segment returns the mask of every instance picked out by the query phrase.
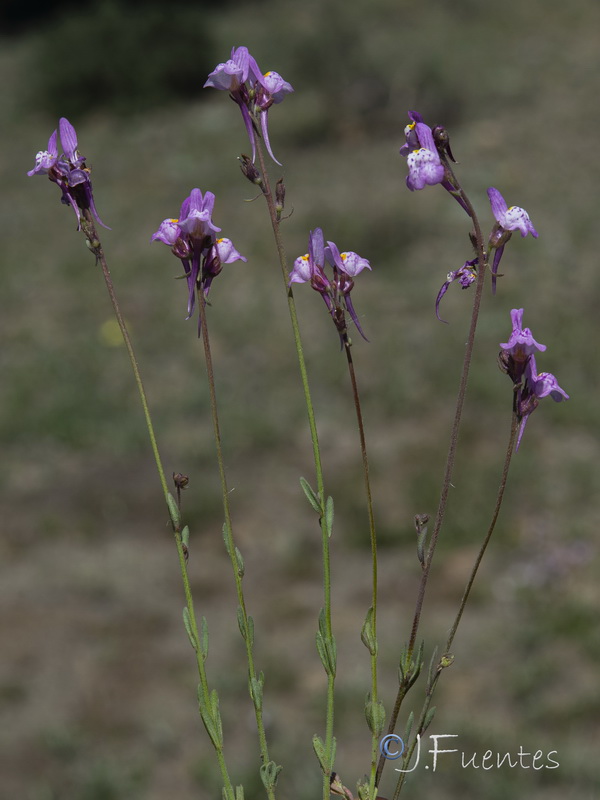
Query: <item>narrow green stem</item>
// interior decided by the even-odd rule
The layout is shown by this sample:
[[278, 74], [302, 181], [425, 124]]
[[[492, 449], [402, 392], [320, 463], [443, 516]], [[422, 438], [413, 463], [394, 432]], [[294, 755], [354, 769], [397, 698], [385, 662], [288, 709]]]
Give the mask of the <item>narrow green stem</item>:
[[464, 591], [460, 606], [446, 642], [445, 654], [448, 655], [458, 628], [476, 576], [482, 560], [496, 525], [502, 503], [507, 482], [509, 469], [514, 451], [514, 447], [519, 424], [516, 416], [513, 412], [510, 436], [505, 457], [501, 481], [499, 486], [493, 515], [486, 536], [481, 546], [474, 564]]
[[[378, 701], [377, 670], [377, 601], [378, 585], [377, 570], [378, 566], [377, 557], [377, 540], [370, 482], [368, 457], [360, 399], [352, 355], [350, 341], [346, 332], [343, 337], [353, 395], [359, 433], [369, 524], [372, 564], [372, 619], [371, 623], [372, 637], [376, 647], [371, 654], [371, 700], [374, 708]], [[378, 744], [379, 746], [379, 737], [375, 731], [372, 736], [371, 768], [369, 790], [369, 798], [375, 798]]]
[[[195, 650], [200, 683], [199, 690], [202, 694], [206, 708], [210, 708], [211, 704], [210, 692], [202, 653], [199, 645], [200, 637], [195, 614], [193, 600], [188, 576], [186, 558], [180, 533], [176, 532], [175, 539], [179, 558], [180, 566], [191, 630], [196, 643]], [[215, 749], [227, 799], [228, 800], [235, 800], [235, 792], [227, 769], [222, 746], [211, 739]]]
[[156, 466], [164, 496], [166, 500], [169, 493], [164, 470], [162, 464], [146, 395], [134, 350], [117, 298], [109, 268], [91, 216], [89, 211], [85, 211], [82, 221], [82, 228], [91, 249], [101, 266], [105, 282], [117, 322], [119, 327], [127, 350], [135, 380], [138, 390]]
[[[279, 220], [271, 188], [262, 145], [259, 137], [255, 135], [256, 147], [261, 169], [262, 191], [266, 201], [279, 260], [288, 306], [300, 371], [312, 443], [318, 494], [322, 507], [320, 522], [322, 538], [325, 625], [327, 638], [333, 643], [331, 613], [331, 575], [329, 537], [324, 512], [326, 498], [317, 429], [309, 385], [293, 292], [288, 283], [289, 279], [286, 256], [281, 236]], [[331, 764], [333, 751], [334, 706], [334, 692], [335, 674], [328, 673], [327, 687], [325, 753], [327, 764]], [[330, 774], [324, 774], [323, 785], [323, 799], [328, 800], [330, 793]]]
[[[229, 501], [229, 492], [226, 479], [222, 448], [212, 359], [206, 311], [206, 303], [203, 292], [200, 288], [197, 293], [201, 323], [202, 337], [208, 382], [215, 443], [222, 492], [223, 508], [225, 521], [224, 532], [226, 548], [229, 555], [233, 571], [239, 608], [243, 627], [242, 633], [245, 643], [248, 666], [250, 692], [253, 700], [262, 764], [266, 765], [270, 761], [262, 713], [262, 699], [258, 703], [254, 696], [252, 687], [257, 678], [253, 650], [253, 622], [247, 613], [242, 583], [242, 575], [234, 540]], [[269, 800], [274, 800], [275, 796], [273, 787], [266, 787]]]
[[[89, 247], [100, 264], [110, 299], [130, 360], [136, 384], [138, 389], [157, 470], [167, 506], [169, 493], [164, 470], [159, 452], [148, 403], [137, 360], [124, 318], [121, 311], [108, 265], [92, 218], [89, 211], [83, 211], [82, 226]], [[177, 527], [172, 526], [179, 559], [186, 603], [190, 621], [191, 630], [197, 645], [200, 639], [196, 621], [181, 532]], [[235, 794], [225, 761], [222, 747], [213, 742], [216, 752], [227, 800], [234, 800]], [[196, 645], [195, 649], [200, 682], [200, 687], [206, 706], [210, 707], [210, 695], [204, 662], [200, 650]]]
[[[453, 474], [459, 433], [475, 339], [487, 267], [487, 262], [482, 231], [477, 216], [471, 203], [465, 192], [459, 187], [460, 195], [464, 202], [474, 226], [473, 241], [478, 263], [477, 277], [473, 301], [470, 325], [465, 351], [453, 421], [451, 431], [449, 447], [436, 517], [424, 564], [416, 602], [410, 638], [407, 650], [409, 662], [414, 652], [424, 600], [432, 563], [445, 513]], [[388, 733], [394, 732], [402, 702], [406, 694], [400, 685], [388, 728]], [[379, 782], [386, 760], [381, 756], [377, 771], [377, 781]], [[453, 179], [454, 185], [460, 187], [450, 167], [446, 164]]]
[[[460, 605], [448, 637], [443, 658], [438, 666], [431, 682], [427, 689], [424, 703], [416, 731], [421, 733], [428, 712], [431, 705], [440, 676], [444, 668], [444, 659], [447, 659], [446, 664], [451, 664], [450, 651], [477, 573], [495, 528], [503, 500], [519, 424], [517, 416], [513, 413], [510, 435], [494, 509], [488, 529], [473, 566], [462, 597]], [[406, 773], [401, 773], [392, 800], [397, 800], [404, 783]], [[408, 751], [406, 759], [403, 763], [405, 768], [409, 763], [416, 745], [416, 738]]]

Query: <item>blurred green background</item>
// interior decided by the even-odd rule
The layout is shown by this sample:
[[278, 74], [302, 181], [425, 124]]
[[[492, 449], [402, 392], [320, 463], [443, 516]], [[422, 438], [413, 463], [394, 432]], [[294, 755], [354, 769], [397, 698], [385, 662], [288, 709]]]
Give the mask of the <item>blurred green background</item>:
[[[321, 600], [320, 535], [299, 486], [299, 475], [313, 479], [311, 452], [287, 310], [265, 210], [239, 172], [236, 156], [249, 150], [239, 111], [223, 93], [201, 89], [207, 74], [236, 45], [246, 44], [263, 68], [280, 71], [296, 91], [270, 113], [272, 147], [283, 164], [291, 212], [283, 230], [290, 260], [306, 251], [308, 230], [321, 225], [327, 238], [370, 259], [374, 271], [357, 279], [353, 300], [370, 343], [355, 338], [354, 356], [362, 392], [381, 549], [381, 695], [388, 711], [394, 702], [399, 646], [407, 638], [419, 573], [412, 522], [415, 513], [435, 514], [472, 295], [453, 286], [444, 299], [445, 327], [434, 319], [433, 300], [447, 273], [470, 257], [466, 216], [439, 186], [413, 195], [404, 187], [405, 163], [398, 155], [408, 108], [449, 129], [461, 179], [489, 227], [486, 187], [493, 185], [530, 213], [540, 239], [514, 237], [505, 253], [497, 297], [486, 293], [451, 499], [424, 612], [426, 658], [444, 639], [491, 512], [510, 424], [511, 385], [495, 364], [498, 346], [510, 333], [509, 309], [525, 306], [525, 322], [549, 349], [537, 360], [572, 395], [568, 404], [543, 403], [532, 418], [513, 466], [500, 522], [455, 643], [456, 663], [441, 678], [432, 733], [458, 733], [457, 749], [472, 752], [558, 751], [559, 769], [463, 769], [455, 758], [442, 760], [435, 774], [418, 768], [404, 789], [407, 799], [599, 798], [600, 658], [599, 614], [598, 273], [600, 6], [593, 0], [519, 2], [331, 0], [166, 5], [112, 1], [88, 4], [4, 4], [1, 19], [2, 137], [1, 441], [0, 798], [35, 800], [202, 800], [220, 797], [219, 777], [196, 707], [194, 659], [180, 618], [183, 601], [177, 560], [126, 355], [119, 341], [102, 279], [54, 185], [25, 175], [63, 114], [75, 125], [93, 175], [96, 203], [108, 230], [102, 240], [140, 359], [166, 469], [191, 476], [184, 507], [192, 532], [190, 570], [198, 613], [207, 615], [211, 636], [208, 676], [219, 692], [233, 780], [246, 783], [249, 800], [263, 795], [231, 574], [220, 536], [222, 516], [202, 355], [173, 256], [149, 237], [195, 187], [216, 192], [215, 221], [249, 260], [226, 267], [211, 289], [210, 323], [236, 537], [246, 562], [247, 604], [256, 621], [256, 665], [266, 673], [265, 714], [282, 797], [306, 800], [319, 795], [319, 776], [310, 736], [323, 732], [325, 678], [313, 642]], [[334, 626], [338, 642], [337, 769], [350, 789], [368, 768], [369, 734], [362, 714], [370, 664], [358, 635], [370, 600], [369, 543], [353, 407], [338, 339], [317, 294], [301, 285], [296, 292], [323, 451], [327, 490], [337, 502], [333, 557]], [[389, 765], [380, 791], [391, 798], [393, 771]]]

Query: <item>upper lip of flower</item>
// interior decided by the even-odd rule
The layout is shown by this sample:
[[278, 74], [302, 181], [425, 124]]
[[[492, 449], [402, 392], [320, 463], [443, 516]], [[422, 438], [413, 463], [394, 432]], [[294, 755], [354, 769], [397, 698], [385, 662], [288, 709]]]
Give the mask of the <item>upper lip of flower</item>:
[[204, 86], [229, 91], [240, 109], [252, 149], [252, 162], [256, 155], [255, 131], [253, 122], [259, 115], [261, 132], [269, 155], [281, 167], [280, 163], [275, 157], [271, 147], [268, 130], [268, 111], [271, 105], [281, 102], [287, 94], [294, 91], [292, 86], [277, 73], [272, 71], [263, 74], [256, 61], [244, 46], [232, 49], [230, 60], [219, 64], [209, 75]]

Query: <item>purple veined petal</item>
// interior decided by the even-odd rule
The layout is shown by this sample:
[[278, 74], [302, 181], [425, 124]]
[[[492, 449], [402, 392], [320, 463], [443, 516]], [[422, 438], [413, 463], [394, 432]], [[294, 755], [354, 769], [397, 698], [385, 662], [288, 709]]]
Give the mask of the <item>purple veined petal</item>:
[[250, 70], [252, 66], [252, 62], [256, 63], [245, 46], [241, 46], [237, 48], [233, 47], [231, 54], [231, 59], [238, 67], [241, 71], [241, 82], [245, 83], [249, 76]]
[[415, 122], [415, 131], [420, 147], [425, 148], [437, 154], [437, 149], [436, 149], [431, 128], [423, 122]]
[[202, 193], [198, 188], [194, 188], [191, 193], [189, 198], [190, 202], [189, 209], [189, 213], [196, 211], [201, 213], [204, 209], [203, 204], [203, 197]]
[[247, 263], [247, 258], [241, 255], [234, 246], [232, 241], [227, 238], [221, 238], [216, 241], [215, 246], [219, 259], [222, 264], [232, 263], [239, 260]]
[[204, 236], [222, 231], [219, 227], [215, 226], [211, 219], [209, 212], [203, 211], [191, 210], [187, 217], [177, 223], [181, 231], [184, 232], [193, 239], [201, 240]]
[[212, 216], [214, 205], [216, 199], [214, 193], [209, 191], [205, 192], [202, 204], [202, 210], [207, 212]]
[[527, 212], [522, 208], [515, 206], [510, 206], [504, 215], [503, 227], [508, 230], [519, 230], [523, 238], [529, 233], [535, 238], [538, 238], [538, 233], [534, 227]]
[[184, 219], [188, 216], [190, 208], [191, 200], [191, 195], [184, 199], [183, 203], [182, 203], [179, 215], [179, 220]]
[[156, 232], [152, 234], [151, 241], [160, 241], [169, 246], [173, 247], [177, 239], [180, 235], [180, 230], [177, 224], [178, 220], [173, 218], [168, 218], [163, 221]]
[[362, 329], [349, 294], [344, 296], [344, 303], [357, 329], [364, 340], [368, 342], [369, 341]]
[[351, 278], [356, 277], [364, 269], [372, 270], [372, 269], [368, 260], [359, 256], [358, 254], [353, 251], [348, 251], [341, 254], [341, 260], [343, 264], [342, 271]]
[[[522, 328], [523, 309], [511, 309], [512, 331], [508, 343], [500, 343], [500, 347], [508, 352], [517, 361], [523, 362], [531, 357], [536, 349], [542, 352], [546, 350], [546, 346], [537, 342], [533, 337], [529, 328]], [[535, 360], [532, 367], [535, 368]]]
[[560, 387], [556, 378], [553, 374], [545, 372], [538, 374], [535, 389], [536, 396], [540, 398], [548, 396], [555, 402], [561, 402], [564, 400], [570, 399], [568, 394]]
[[76, 162], [78, 158], [77, 151], [77, 135], [75, 129], [67, 119], [63, 117], [59, 121], [59, 129], [61, 145], [65, 155], [70, 162]]
[[561, 402], [564, 400], [569, 399], [569, 395], [560, 387], [556, 378], [552, 373], [543, 372], [538, 374], [536, 361], [534, 355], [532, 355], [527, 365], [525, 373], [527, 383], [532, 393], [539, 399], [549, 396], [556, 402]]
[[312, 272], [309, 253], [295, 259], [292, 271], [290, 272], [289, 276], [288, 287], [293, 283], [305, 283], [310, 281], [312, 276]]
[[341, 255], [337, 246], [334, 242], [328, 241], [327, 243], [328, 247], [324, 251], [324, 258], [333, 266], [337, 267], [340, 271], [344, 272], [344, 264]]
[[493, 187], [489, 187], [487, 191], [488, 197], [490, 201], [492, 212], [495, 218], [501, 225], [507, 210], [507, 205], [503, 197], [499, 191]]
[[53, 133], [49, 138], [47, 150], [50, 154], [56, 158], [58, 157], [58, 131], [56, 128]]
[[415, 123], [423, 123], [424, 121], [422, 115], [418, 112], [413, 110], [409, 110], [408, 113], [408, 117]]
[[498, 274], [498, 270], [499, 264], [503, 254], [505, 245], [502, 245], [495, 250], [493, 263], [491, 272], [492, 276], [492, 294], [496, 294], [496, 286]]
[[324, 253], [324, 238], [322, 228], [317, 228], [309, 233], [309, 253], [312, 264], [322, 270], [324, 263], [325, 256]]
[[259, 111], [261, 122], [261, 129], [263, 138], [268, 152], [273, 161], [280, 166], [282, 166], [281, 162], [278, 161], [274, 155], [271, 148], [268, 132], [268, 110]]

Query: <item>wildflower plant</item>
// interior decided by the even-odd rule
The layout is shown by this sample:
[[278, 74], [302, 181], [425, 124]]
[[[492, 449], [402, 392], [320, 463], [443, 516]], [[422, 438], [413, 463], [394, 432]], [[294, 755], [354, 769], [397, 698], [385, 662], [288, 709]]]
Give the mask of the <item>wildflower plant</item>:
[[[324, 729], [313, 737], [314, 767], [321, 770], [323, 800], [334, 794], [353, 800], [354, 792], [346, 785], [355, 781], [360, 800], [380, 798], [386, 760], [381, 737], [396, 735], [400, 712], [410, 692], [420, 710], [410, 714], [402, 735], [401, 771], [391, 791], [394, 799], [400, 795], [416, 745], [434, 718], [433, 696], [443, 671], [454, 662], [453, 642], [482, 560], [499, 517], [512, 457], [521, 444], [528, 418], [546, 396], [558, 403], [569, 398], [553, 374], [538, 371], [535, 354], [546, 350], [523, 324], [524, 309], [511, 310], [512, 329], [495, 357], [513, 385], [505, 394], [511, 411], [511, 427], [495, 505], [443, 648], [432, 647], [420, 637], [421, 621], [434, 558], [445, 521], [478, 322], [488, 274], [492, 293], [496, 294], [500, 262], [514, 231], [539, 236], [524, 208], [507, 205], [499, 191], [491, 186], [487, 191], [494, 220], [487, 234], [457, 174], [448, 132], [441, 126], [429, 126], [419, 112], [409, 110], [404, 142], [399, 151], [407, 166], [406, 186], [413, 192], [440, 186], [456, 200], [464, 213], [465, 264], [450, 270], [432, 306], [432, 325], [440, 315], [440, 302], [454, 281], [471, 291], [471, 313], [438, 508], [432, 519], [424, 513], [415, 516], [420, 580], [403, 645], [398, 643], [398, 686], [380, 687], [378, 667], [378, 548], [367, 445], [351, 331], [355, 327], [361, 336], [360, 357], [369, 344], [353, 302], [365, 272], [377, 273], [377, 264], [351, 250], [343, 251], [316, 226], [308, 233], [308, 251], [288, 264], [281, 236], [286, 189], [281, 179], [272, 187], [264, 150], [278, 166], [270, 141], [268, 112], [294, 90], [276, 71], [263, 73], [246, 47], [234, 47], [228, 60], [217, 65], [203, 85], [227, 92], [239, 108], [253, 156], [239, 155], [242, 174], [263, 196], [271, 224], [282, 288], [290, 318], [312, 444], [314, 477], [298, 479], [320, 530], [323, 580], [322, 608], [315, 616], [315, 643], [324, 671]], [[294, 294], [297, 284], [307, 284], [321, 296], [345, 355], [357, 424], [359, 457], [362, 464], [371, 554], [371, 601], [356, 629], [368, 653], [370, 676], [364, 711], [370, 734], [370, 747], [356, 775], [341, 777], [336, 768], [335, 687], [338, 654], [332, 621], [331, 564], [330, 540], [334, 533], [334, 500], [326, 492], [316, 420]], [[215, 206], [226, 216], [212, 192], [193, 188], [182, 204], [178, 218], [166, 218], [148, 239], [166, 244], [182, 265], [188, 320], [197, 307], [222, 494], [224, 545], [230, 560], [237, 599], [237, 624], [246, 648], [249, 701], [254, 711], [257, 740], [257, 768], [267, 797], [274, 800], [282, 767], [272, 759], [263, 716], [264, 675], [255, 662], [253, 621], [244, 592], [245, 562], [236, 542], [223, 457], [208, 317], [220, 310], [207, 308], [212, 284], [225, 265], [247, 260], [212, 220]], [[80, 154], [74, 127], [63, 117], [44, 151], [39, 152], [30, 175], [45, 175], [61, 188], [61, 201], [72, 208], [88, 245], [101, 267], [109, 294], [131, 360], [178, 555], [185, 599], [183, 622], [198, 664], [198, 707], [221, 774], [224, 800], [242, 800], [245, 791], [232, 779], [234, 768], [224, 740], [219, 696], [209, 683], [206, 667], [209, 636], [207, 619], [196, 617], [188, 571], [190, 529], [184, 522], [181, 491], [188, 486], [188, 476], [173, 472], [176, 500], [169, 490], [138, 366], [117, 298], [95, 223], [102, 224], [95, 207], [89, 170]], [[369, 321], [369, 336], [378, 336], [376, 321]]]

